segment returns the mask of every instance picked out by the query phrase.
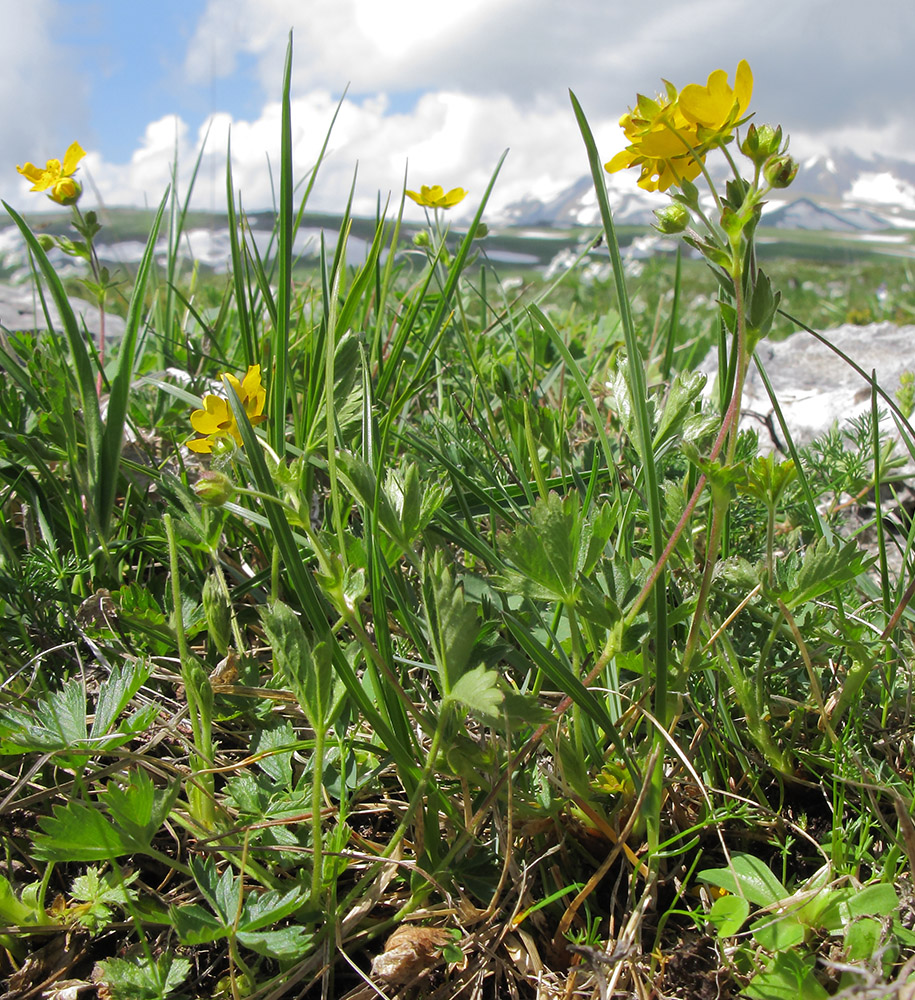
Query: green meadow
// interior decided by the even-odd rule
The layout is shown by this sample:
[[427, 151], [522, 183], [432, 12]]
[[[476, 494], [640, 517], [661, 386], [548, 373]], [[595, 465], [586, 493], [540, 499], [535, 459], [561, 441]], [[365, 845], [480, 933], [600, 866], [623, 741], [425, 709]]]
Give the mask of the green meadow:
[[[322, 164], [299, 176], [291, 154], [288, 58], [277, 211], [243, 215], [227, 168], [225, 216], [190, 212], [191, 190], [165, 192], [158, 210], [35, 215], [5, 206], [28, 248], [37, 303], [53, 304], [60, 322], [0, 334], [0, 962], [8, 997], [214, 998], [531, 997], [911, 998], [915, 953], [912, 682], [915, 525], [887, 517], [904, 463], [915, 461], [912, 399], [866, 381], [872, 412], [849, 433], [770, 456], [738, 423], [741, 384], [756, 343], [848, 323], [913, 322], [913, 265], [898, 249], [841, 235], [765, 230], [754, 207], [767, 177], [784, 180], [786, 150], [748, 145], [754, 180], [730, 185], [704, 235], [669, 236], [683, 250], [632, 260], [625, 248], [648, 230], [613, 226], [597, 151], [583, 111], [572, 98], [604, 225], [584, 232], [486, 230], [488, 190], [467, 195], [474, 221], [460, 227], [427, 195], [427, 225], [403, 222], [403, 197], [372, 219], [310, 213], [307, 200]], [[226, 273], [196, 266], [180, 250], [192, 228], [226, 228], [232, 264]], [[87, 298], [124, 321], [124, 335], [104, 343], [85, 334], [73, 304]], [[94, 248], [134, 239], [147, 248], [135, 266], [102, 267]], [[85, 278], [61, 277], [47, 256], [55, 246], [85, 264]], [[744, 108], [738, 84], [717, 135], [724, 145]], [[721, 364], [713, 392], [695, 368], [713, 351]], [[307, 256], [294, 252], [299, 229], [325, 229]], [[876, 542], [866, 551], [847, 528], [853, 511]], [[51, 194], [80, 198], [66, 164]], [[547, 276], [546, 265], [566, 248], [582, 260]], [[698, 224], [700, 209], [683, 177], [681, 204]]]

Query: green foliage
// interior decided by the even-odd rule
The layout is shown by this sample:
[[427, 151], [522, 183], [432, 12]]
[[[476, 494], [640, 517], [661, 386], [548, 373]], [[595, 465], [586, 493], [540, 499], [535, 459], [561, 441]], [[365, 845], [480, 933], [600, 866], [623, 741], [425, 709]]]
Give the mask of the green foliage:
[[[657, 902], [657, 940], [625, 958], [647, 982], [654, 958], [680, 946], [682, 907], [700, 881], [725, 892], [692, 921], [712, 927], [732, 993], [758, 997], [822, 997], [850, 986], [851, 972], [828, 976], [817, 959], [830, 953], [888, 987], [915, 951], [901, 904], [911, 842], [911, 575], [915, 535], [901, 502], [891, 529], [885, 505], [903, 467], [887, 421], [874, 411], [785, 456], [759, 454], [757, 435], [737, 431], [740, 391], [755, 342], [792, 332], [778, 296], [820, 327], [856, 308], [886, 319], [913, 313], [907, 263], [781, 261], [757, 241], [759, 212], [735, 179], [707, 235], [686, 235], [706, 260], [626, 257], [635, 230], [614, 226], [603, 184], [603, 164], [580, 103], [573, 101], [601, 212], [604, 247], [584, 233], [573, 268], [553, 278], [526, 268], [520, 288], [491, 249], [530, 250], [529, 238], [512, 232], [479, 238], [490, 185], [465, 232], [437, 212], [419, 234], [387, 205], [372, 219], [318, 217], [306, 207], [321, 157], [299, 187], [294, 180], [290, 55], [285, 67], [277, 212], [246, 216], [227, 164], [232, 274], [188, 268], [179, 254], [191, 192], [172, 191], [142, 235], [148, 249], [140, 268], [63, 283], [21, 215], [14, 218], [35, 256], [37, 286], [61, 314], [60, 331], [3, 335], [0, 358], [0, 752], [3, 756], [1, 912], [4, 948], [22, 966], [49, 925], [82, 925], [112, 997], [344, 991], [343, 978], [396, 927], [428, 932], [446, 991], [497, 960], [523, 995], [521, 946], [548, 958], [562, 937], [582, 941], [598, 964], [607, 940], [647, 900]], [[189, 413], [253, 364], [262, 366], [267, 422], [256, 427], [235, 394], [227, 401], [241, 440], [211, 457], [188, 452]], [[103, 360], [75, 319], [75, 286], [127, 315], [127, 338]], [[76, 262], [91, 260], [97, 219], [79, 229], [52, 236]], [[706, 200], [687, 182], [674, 200], [700, 226]], [[300, 227], [323, 226], [314, 256], [293, 256]], [[498, 936], [419, 926], [447, 912], [453, 924], [498, 929]], [[721, 368], [711, 395], [696, 368], [710, 352]], [[713, 834], [725, 843], [730, 863], [704, 869]], [[894, 422], [909, 440], [905, 380]], [[868, 290], [887, 280], [892, 313]], [[859, 545], [875, 534], [878, 559]]]
[[194, 904], [171, 908], [170, 915], [181, 942], [189, 946], [209, 943], [229, 938], [260, 955], [284, 961], [296, 960], [309, 948], [310, 936], [301, 925], [276, 926], [300, 909], [306, 897], [301, 889], [294, 888], [284, 893], [277, 890], [246, 894], [242, 878], [234, 876], [228, 867], [220, 876], [212, 859], [191, 861], [191, 869], [196, 883], [209, 908]]
[[113, 1000], [167, 1000], [186, 980], [190, 972], [191, 962], [186, 958], [166, 953], [156, 958], [137, 956], [132, 959], [112, 958], [99, 963], [102, 974], [102, 979]]
[[34, 856], [39, 859], [53, 861], [85, 861], [108, 860], [128, 854], [155, 854], [152, 843], [169, 814], [181, 789], [179, 782], [174, 782], [164, 789], [157, 789], [149, 776], [141, 770], [130, 775], [127, 784], [112, 779], [98, 794], [99, 807], [75, 801], [53, 807], [53, 814], [38, 821], [42, 831], [33, 837]]

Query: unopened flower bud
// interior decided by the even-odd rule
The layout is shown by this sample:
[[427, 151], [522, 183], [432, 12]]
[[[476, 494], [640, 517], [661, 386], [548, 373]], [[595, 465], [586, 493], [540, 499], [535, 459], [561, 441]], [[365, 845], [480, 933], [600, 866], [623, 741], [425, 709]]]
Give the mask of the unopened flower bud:
[[221, 506], [232, 499], [235, 494], [235, 488], [228, 476], [221, 472], [213, 470], [203, 472], [194, 487], [194, 491], [201, 502], [209, 506]]
[[757, 165], [763, 164], [771, 156], [779, 154], [782, 140], [782, 127], [773, 128], [769, 125], [756, 126], [752, 123], [748, 129], [746, 137], [740, 147], [742, 152]]
[[207, 623], [209, 636], [216, 650], [222, 655], [226, 655], [231, 639], [231, 610], [228, 599], [218, 580], [212, 575], [205, 579], [202, 591], [202, 602]]
[[673, 203], [663, 208], [654, 211], [657, 219], [655, 228], [663, 234], [671, 235], [683, 232], [690, 223], [691, 219], [689, 212], [682, 204]]
[[421, 248], [429, 247], [431, 243], [429, 233], [423, 230], [416, 233], [413, 238], [413, 243], [414, 247]]
[[788, 187], [795, 178], [799, 166], [798, 162], [788, 155], [772, 156], [765, 164], [763, 171], [767, 183], [773, 188], [779, 189]]
[[52, 200], [63, 206], [70, 206], [76, 204], [82, 193], [82, 186], [71, 177], [63, 177], [52, 186], [49, 196]]
[[488, 235], [489, 231], [488, 226], [484, 223], [481, 222], [475, 227], [473, 239], [483, 239]]
[[36, 237], [39, 244], [46, 252], [57, 246], [57, 242], [55, 238], [49, 234], [43, 233], [45, 234], [40, 234]]

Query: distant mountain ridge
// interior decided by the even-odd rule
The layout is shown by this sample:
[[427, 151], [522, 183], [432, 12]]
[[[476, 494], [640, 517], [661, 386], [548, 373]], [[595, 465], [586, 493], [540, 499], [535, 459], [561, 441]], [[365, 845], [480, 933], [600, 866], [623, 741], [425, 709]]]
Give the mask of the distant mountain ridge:
[[[788, 189], [771, 195], [763, 213], [763, 225], [777, 228], [864, 232], [915, 228], [915, 163], [878, 155], [867, 160], [849, 150], [811, 158], [801, 162], [796, 178]], [[584, 176], [547, 202], [532, 197], [508, 205], [495, 222], [513, 226], [547, 226], [567, 228], [600, 225], [599, 211], [590, 176]], [[630, 179], [608, 174], [606, 178], [609, 198], [615, 221], [621, 224], [650, 225], [655, 221], [654, 209], [668, 203], [663, 196], [633, 188]], [[716, 182], [727, 177], [725, 164], [717, 164], [711, 171]]]

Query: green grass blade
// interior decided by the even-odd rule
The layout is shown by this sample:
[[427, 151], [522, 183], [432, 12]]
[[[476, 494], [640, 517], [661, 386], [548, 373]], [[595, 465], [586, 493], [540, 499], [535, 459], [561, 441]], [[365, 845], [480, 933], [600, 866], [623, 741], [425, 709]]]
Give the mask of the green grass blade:
[[248, 301], [244, 279], [243, 254], [242, 244], [239, 237], [238, 220], [235, 210], [235, 199], [231, 155], [231, 135], [227, 144], [226, 182], [227, 216], [232, 267], [232, 277], [235, 293], [235, 304], [245, 363], [246, 367], [257, 363], [258, 353], [254, 329], [248, 306]]
[[112, 381], [99, 458], [97, 509], [100, 528], [103, 536], [107, 535], [116, 496], [120, 463], [131, 385], [135, 372], [135, 349], [145, 310], [145, 292], [151, 269], [154, 265], [156, 244], [159, 230], [169, 193], [167, 191], [161, 202], [153, 224], [135, 281], [128, 308], [124, 334], [119, 350], [116, 373]]
[[[659, 561], [664, 553], [665, 541], [660, 502], [660, 492], [652, 447], [651, 423], [648, 410], [646, 378], [632, 320], [629, 301], [624, 279], [624, 272], [604, 181], [604, 173], [593, 137], [582, 108], [574, 94], [569, 93], [586, 149], [612, 264], [629, 364], [628, 373], [633, 407], [642, 444], [640, 448], [648, 509], [650, 534], [654, 559]], [[655, 585], [655, 606], [652, 618], [655, 638], [656, 674], [655, 715], [665, 723], [668, 716], [667, 698], [669, 641], [667, 623], [666, 590], [666, 574], [661, 572]]]
[[97, 479], [103, 430], [96, 387], [96, 375], [85, 338], [71, 306], [64, 286], [37, 239], [21, 216], [4, 201], [3, 206], [20, 231], [53, 297], [63, 325], [75, 371], [77, 389], [86, 432], [88, 488], [93, 500], [97, 494]]
[[293, 215], [293, 182], [291, 116], [291, 83], [293, 42], [290, 30], [283, 79], [279, 215], [279, 270], [276, 327], [273, 347], [271, 420], [269, 424], [268, 441], [281, 459], [286, 449], [286, 417], [288, 401], [289, 333], [292, 290], [292, 253], [294, 236]]

